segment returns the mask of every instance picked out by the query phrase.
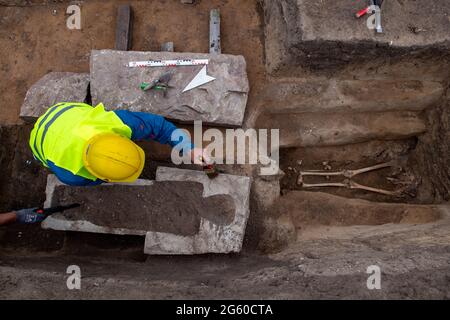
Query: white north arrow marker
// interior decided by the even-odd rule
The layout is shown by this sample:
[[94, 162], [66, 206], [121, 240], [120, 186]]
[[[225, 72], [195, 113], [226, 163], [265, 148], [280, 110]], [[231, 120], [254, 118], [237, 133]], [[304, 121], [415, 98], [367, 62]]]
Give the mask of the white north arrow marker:
[[200, 71], [191, 81], [185, 88], [182, 92], [185, 92], [212, 81], [217, 79], [208, 75], [207, 76], [206, 64]]

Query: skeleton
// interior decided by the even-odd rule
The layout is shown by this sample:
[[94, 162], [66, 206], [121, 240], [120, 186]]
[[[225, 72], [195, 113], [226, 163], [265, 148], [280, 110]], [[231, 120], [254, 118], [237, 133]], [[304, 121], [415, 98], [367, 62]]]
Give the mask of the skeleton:
[[[359, 169], [355, 170], [350, 170], [346, 169], [339, 171], [332, 172], [332, 171], [311, 170], [309, 171], [301, 171], [298, 177], [297, 184], [304, 188], [327, 187], [342, 187], [352, 189], [359, 189], [391, 196], [401, 196], [404, 191], [406, 190], [407, 186], [398, 190], [393, 191], [376, 188], [363, 185], [357, 183], [352, 180], [352, 178], [360, 174], [381, 169], [383, 168], [396, 166], [397, 162], [393, 161], [383, 163]], [[317, 183], [312, 184], [303, 182], [304, 176], [322, 176], [327, 178], [331, 176], [342, 176], [346, 178], [341, 182]], [[404, 184], [402, 183], [396, 183], [399, 184]], [[391, 181], [392, 183], [393, 177]]]

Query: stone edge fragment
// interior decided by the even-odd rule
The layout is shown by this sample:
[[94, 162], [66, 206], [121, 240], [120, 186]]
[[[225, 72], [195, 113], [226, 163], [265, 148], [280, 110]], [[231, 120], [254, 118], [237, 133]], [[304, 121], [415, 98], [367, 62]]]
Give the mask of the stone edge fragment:
[[[45, 113], [48, 108], [57, 103], [62, 102], [85, 102], [89, 93], [90, 77], [89, 73], [59, 72], [50, 72], [43, 76], [28, 89], [23, 103], [20, 109], [20, 118], [27, 122], [33, 122], [43, 114]], [[46, 87], [46, 90], [53, 91], [55, 97], [54, 101], [42, 101], [49, 97], [43, 93], [43, 86], [55, 81], [58, 76], [62, 78], [64, 77], [69, 78], [77, 78], [85, 83], [85, 93], [81, 96], [76, 96], [73, 94], [69, 97], [56, 96], [56, 88], [52, 88], [51, 86]], [[35, 104], [32, 107], [31, 104]]]

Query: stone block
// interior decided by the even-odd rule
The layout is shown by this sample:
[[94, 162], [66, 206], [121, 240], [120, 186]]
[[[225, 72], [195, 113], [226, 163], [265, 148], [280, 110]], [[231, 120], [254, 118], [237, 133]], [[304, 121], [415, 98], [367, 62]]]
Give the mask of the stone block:
[[[249, 177], [221, 174], [213, 179], [209, 179], [203, 172], [173, 168], [159, 167], [156, 174], [156, 181], [192, 181], [201, 183], [204, 187], [203, 192], [203, 197], [208, 197], [216, 195], [228, 195], [233, 199], [235, 207], [235, 212], [233, 222], [225, 225], [221, 225], [206, 217], [201, 218], [199, 231], [196, 235], [190, 236], [182, 236], [169, 233], [151, 232], [147, 232], [144, 252], [148, 254], [190, 254], [213, 253], [222, 253], [239, 252], [241, 249], [249, 212], [250, 181]], [[216, 210], [210, 214], [212, 218], [216, 215]]]
[[45, 207], [75, 203], [80, 203], [81, 207], [54, 214], [43, 221], [42, 228], [47, 229], [128, 235], [146, 235], [145, 254], [192, 254], [213, 252], [217, 253], [240, 252], [249, 211], [250, 178], [223, 174], [211, 180], [201, 171], [184, 170], [171, 168], [158, 168], [156, 180], [138, 180], [132, 184], [103, 184], [92, 188], [68, 186], [62, 183], [53, 175], [48, 175]]
[[20, 112], [20, 117], [25, 120], [30, 122], [35, 120], [40, 116], [51, 106], [59, 102], [85, 102], [88, 93], [89, 79], [89, 74], [85, 73], [57, 72], [51, 72], [44, 76], [29, 89], [26, 96]]
[[[91, 54], [91, 90], [93, 105], [102, 102], [108, 110], [125, 109], [159, 114], [167, 118], [189, 123], [195, 120], [201, 120], [206, 123], [229, 126], [240, 126], [243, 120], [248, 96], [249, 86], [246, 71], [246, 63], [243, 56], [219, 54], [158, 52], [128, 52], [109, 50], [93, 50]], [[207, 68], [207, 74], [217, 79], [187, 92], [181, 92], [204, 66], [150, 67], [128, 67], [128, 62], [155, 60], [175, 60], [178, 59], [210, 59]], [[169, 71], [174, 72], [169, 83], [171, 87], [164, 96], [162, 91], [154, 90], [142, 91], [139, 86], [143, 82], [151, 82]]]

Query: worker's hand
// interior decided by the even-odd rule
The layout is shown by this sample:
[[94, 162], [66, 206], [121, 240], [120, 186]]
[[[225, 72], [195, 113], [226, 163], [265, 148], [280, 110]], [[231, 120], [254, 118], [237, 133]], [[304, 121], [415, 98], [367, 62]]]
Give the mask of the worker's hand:
[[195, 148], [190, 151], [190, 153], [191, 159], [193, 163], [199, 165], [203, 165], [212, 164], [212, 163], [211, 159], [207, 156], [204, 149], [199, 148]]
[[43, 214], [40, 214], [35, 212], [37, 208], [29, 208], [27, 209], [23, 209], [16, 211], [15, 210], [16, 218], [16, 222], [24, 224], [30, 224], [37, 223], [42, 221], [47, 217]]

